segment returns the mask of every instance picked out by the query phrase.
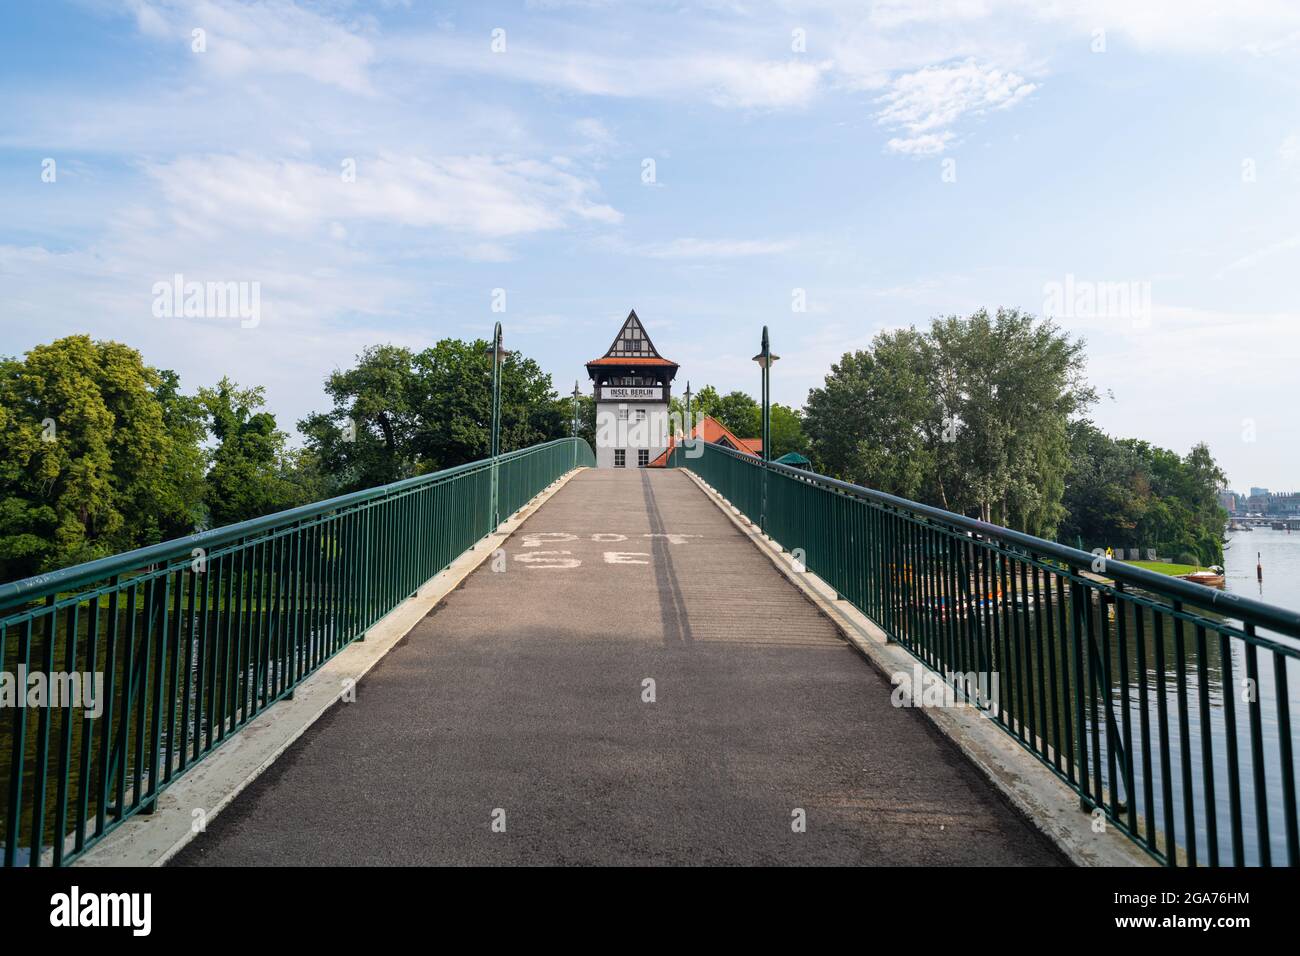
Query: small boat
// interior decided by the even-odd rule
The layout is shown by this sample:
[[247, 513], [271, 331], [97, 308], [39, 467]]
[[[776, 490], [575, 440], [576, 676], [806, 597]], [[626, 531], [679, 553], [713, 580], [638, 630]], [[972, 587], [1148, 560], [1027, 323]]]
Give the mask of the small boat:
[[1225, 584], [1225, 575], [1222, 569], [1216, 567], [1179, 576], [1184, 580], [1210, 587], [1223, 588]]

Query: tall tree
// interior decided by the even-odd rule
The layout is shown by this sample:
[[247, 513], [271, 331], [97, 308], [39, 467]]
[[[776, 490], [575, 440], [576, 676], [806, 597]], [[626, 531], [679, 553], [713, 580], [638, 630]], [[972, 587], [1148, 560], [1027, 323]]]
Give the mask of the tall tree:
[[922, 334], [911, 329], [879, 334], [868, 349], [845, 354], [826, 377], [823, 387], [811, 390], [802, 423], [811, 443], [815, 464], [827, 474], [906, 497], [924, 496], [936, 477], [933, 445], [937, 442], [941, 416], [932, 383], [931, 357]]
[[0, 360], [0, 430], [6, 435], [6, 453], [0, 461], [0, 578], [7, 580], [149, 544], [190, 531], [199, 517], [202, 478], [195, 407], [177, 393], [175, 374], [147, 367], [138, 352], [120, 343], [70, 336], [32, 349], [23, 360]]
[[1162, 557], [1183, 563], [1207, 565], [1222, 562], [1222, 532], [1227, 515], [1218, 504], [1215, 492], [1225, 478], [1205, 444], [1196, 444], [1186, 456], [1133, 439], [1114, 440], [1087, 421], [1072, 422], [1069, 431], [1070, 461], [1063, 504], [1067, 513], [1059, 531], [1064, 541], [1090, 549], [1096, 547], [1154, 549]]
[[1071, 339], [1050, 322], [1039, 322], [1015, 309], [936, 320], [926, 333], [911, 329], [878, 334], [869, 350], [847, 354], [832, 369], [823, 386], [810, 392], [804, 422], [817, 461], [833, 475], [1043, 535], [1053, 535], [1063, 513], [1060, 502], [1068, 459], [1065, 429], [1071, 416], [1085, 409], [1095, 398], [1083, 379], [1083, 342]]
[[420, 396], [411, 350], [393, 345], [371, 346], [358, 356], [355, 368], [334, 371], [325, 380], [325, 390], [334, 403], [330, 412], [312, 414], [297, 423], [309, 447], [316, 454], [322, 470], [331, 477], [336, 491], [350, 491], [388, 483], [417, 473], [415, 446], [416, 406]]
[[[713, 385], [705, 385], [692, 395], [691, 410], [697, 421], [704, 416], [712, 417], [741, 438], [757, 437], [759, 433], [753, 430], [760, 404], [746, 393], [736, 389], [722, 396]], [[680, 416], [685, 414], [684, 401], [675, 397], [670, 404], [670, 411], [676, 411]]]
[[[487, 455], [490, 434], [492, 361], [486, 340], [445, 339], [418, 353], [392, 345], [372, 347], [359, 355], [355, 368], [331, 374], [325, 384], [334, 406], [329, 412], [311, 414], [298, 424], [308, 444], [338, 491], [365, 488], [479, 459]], [[502, 362], [501, 405], [501, 450], [508, 451], [570, 434], [571, 407], [556, 394], [550, 380], [533, 359], [508, 351]]]
[[214, 388], [200, 388], [197, 399], [215, 443], [208, 456], [209, 467], [205, 479], [205, 498], [212, 526], [227, 525], [305, 504], [322, 496], [322, 490], [313, 481], [295, 473], [311, 468], [311, 462], [301, 455], [288, 453], [286, 434], [277, 428], [274, 416], [262, 409], [265, 403], [263, 387], [242, 388], [224, 377]]

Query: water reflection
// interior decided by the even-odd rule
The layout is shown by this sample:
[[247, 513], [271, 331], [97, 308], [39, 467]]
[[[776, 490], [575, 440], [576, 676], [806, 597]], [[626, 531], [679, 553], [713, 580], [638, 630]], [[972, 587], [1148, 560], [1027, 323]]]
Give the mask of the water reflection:
[[[1181, 850], [1180, 862], [1231, 864], [1236, 858], [1247, 864], [1287, 862], [1288, 836], [1284, 774], [1295, 729], [1289, 716], [1300, 712], [1300, 667], [1295, 658], [1265, 646], [1251, 652], [1242, 639], [1216, 631], [1215, 625], [1239, 628], [1240, 624], [1203, 608], [1183, 608], [1201, 621], [1181, 619], [1165, 600], [1138, 592], [1116, 603], [1090, 590], [1050, 591], [1028, 578], [1031, 601], [1006, 599], [1000, 624], [1003, 639], [995, 649], [1009, 725], [1020, 732], [1019, 715], [1026, 717], [1025, 737], [1037, 737], [1053, 759], [1058, 742], [1065, 752], [1059, 764], [1068, 773], [1068, 759], [1078, 757], [1078, 726], [1085, 728], [1089, 786], [1117, 796], [1125, 822], [1165, 852], [1171, 832]], [[1229, 586], [1241, 586], [1243, 548], [1228, 568]], [[1287, 564], [1274, 553], [1265, 576], [1284, 577]], [[1083, 633], [1093, 635], [1093, 654], [1082, 636], [1077, 654], [1072, 644], [1076, 618]], [[1290, 559], [1300, 561], [1300, 535], [1287, 545]], [[1082, 716], [1070, 691], [1076, 685], [1084, 689]], [[1297, 777], [1296, 753], [1289, 754], [1291, 782]], [[1296, 642], [1265, 634], [1288, 648]], [[1249, 583], [1256, 589], [1252, 559]], [[1287, 592], [1283, 584], [1267, 596]], [[1106, 718], [1108, 687], [1111, 719]]]

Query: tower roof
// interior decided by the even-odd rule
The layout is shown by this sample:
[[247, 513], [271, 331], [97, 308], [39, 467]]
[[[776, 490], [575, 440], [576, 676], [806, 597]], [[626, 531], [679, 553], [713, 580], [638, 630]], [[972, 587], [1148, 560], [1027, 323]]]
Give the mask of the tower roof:
[[653, 344], [635, 310], [631, 310], [605, 355], [587, 363], [588, 368], [616, 365], [641, 366], [653, 365], [677, 368], [677, 364], [662, 357]]

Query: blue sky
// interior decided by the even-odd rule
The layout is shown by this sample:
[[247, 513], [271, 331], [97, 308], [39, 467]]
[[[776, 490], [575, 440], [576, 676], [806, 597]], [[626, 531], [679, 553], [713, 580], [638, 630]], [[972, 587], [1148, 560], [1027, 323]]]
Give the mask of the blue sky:
[[[1300, 490], [1300, 430], [1294, 404], [1300, 356], [1300, 5], [1284, 2], [954, 0], [865, 2], [240, 3], [233, 0], [6, 3], [0, 33], [0, 351], [10, 355], [74, 331], [126, 341], [194, 389], [225, 375], [264, 386], [283, 427], [326, 404], [320, 382], [367, 345], [389, 341], [418, 348], [442, 336], [486, 336], [499, 317], [509, 345], [537, 358], [566, 392], [634, 306], [662, 352], [682, 364], [682, 381], [757, 391], [754, 354], [764, 322], [783, 361], [774, 370], [774, 399], [799, 406], [843, 350], [866, 346], [878, 331], [1001, 305], [1045, 313], [1089, 341], [1089, 378], [1105, 396], [1093, 416], [1105, 429], [1181, 450], [1207, 440], [1235, 485]], [[260, 283], [260, 321], [155, 316], [153, 285], [180, 272], [187, 280]], [[1121, 306], [1052, 296], [1061, 289], [1132, 291]], [[504, 314], [492, 312], [493, 289], [506, 289]]]

